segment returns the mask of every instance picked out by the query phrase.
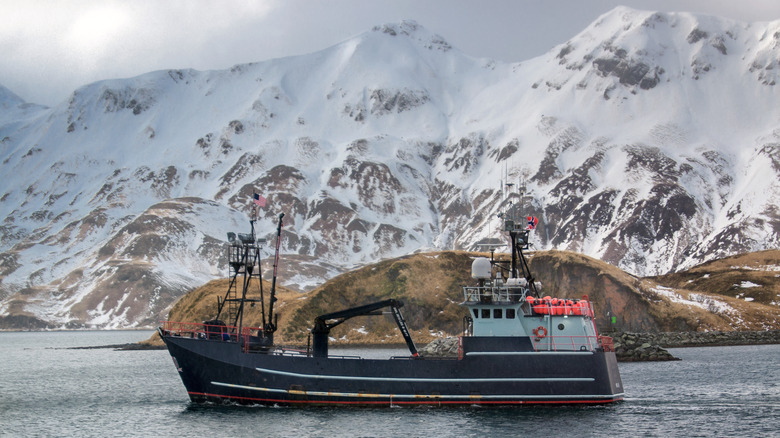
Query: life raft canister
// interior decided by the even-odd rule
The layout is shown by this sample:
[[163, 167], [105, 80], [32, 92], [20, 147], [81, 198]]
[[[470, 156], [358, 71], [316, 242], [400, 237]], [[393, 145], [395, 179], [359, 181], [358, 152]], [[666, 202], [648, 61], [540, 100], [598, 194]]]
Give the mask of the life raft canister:
[[535, 313], [540, 314], [548, 314], [549, 310], [549, 304], [550, 296], [541, 298], [537, 298], [532, 301], [529, 301], [529, 304], [533, 303], [532, 307]]
[[577, 301], [572, 304], [572, 314], [576, 316], [584, 315], [583, 310], [583, 304], [581, 301]]

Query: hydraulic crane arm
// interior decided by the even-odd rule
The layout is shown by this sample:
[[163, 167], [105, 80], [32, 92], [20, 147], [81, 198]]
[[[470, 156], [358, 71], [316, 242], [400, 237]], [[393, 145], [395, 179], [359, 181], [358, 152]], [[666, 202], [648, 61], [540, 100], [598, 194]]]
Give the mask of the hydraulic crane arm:
[[349, 319], [357, 316], [378, 315], [383, 314], [379, 310], [390, 306], [393, 317], [413, 357], [418, 357], [418, 352], [411, 338], [408, 328], [402, 315], [400, 309], [404, 304], [402, 301], [391, 299], [386, 300], [361, 306], [321, 315], [315, 318], [314, 326], [312, 330], [313, 340], [313, 352], [315, 357], [327, 357], [328, 353], [328, 336], [332, 328], [337, 326]]

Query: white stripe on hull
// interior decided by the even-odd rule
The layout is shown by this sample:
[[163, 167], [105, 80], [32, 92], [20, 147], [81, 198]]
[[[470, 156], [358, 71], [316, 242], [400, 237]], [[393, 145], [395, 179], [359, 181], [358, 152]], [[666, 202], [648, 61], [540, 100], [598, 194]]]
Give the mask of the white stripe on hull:
[[377, 377], [371, 376], [367, 377], [351, 376], [327, 375], [307, 374], [297, 373], [261, 368], [256, 368], [257, 371], [284, 376], [299, 378], [321, 379], [328, 380], [376, 381], [395, 382], [416, 382], [439, 383], [479, 383], [504, 382], [594, 382], [595, 378], [522, 378], [518, 377], [506, 378], [423, 378], [401, 377]]
[[437, 400], [546, 400], [552, 399], [557, 400], [567, 399], [571, 400], [588, 399], [615, 399], [624, 397], [624, 393], [604, 395], [584, 395], [580, 394], [562, 395], [476, 395], [472, 394], [466, 395], [445, 395], [433, 394], [429, 395], [421, 394], [388, 394], [366, 393], [352, 393], [294, 390], [289, 390], [257, 387], [218, 382], [211, 381], [213, 385], [237, 389], [248, 390], [270, 393], [277, 393], [295, 395], [326, 397], [376, 398], [394, 399]]

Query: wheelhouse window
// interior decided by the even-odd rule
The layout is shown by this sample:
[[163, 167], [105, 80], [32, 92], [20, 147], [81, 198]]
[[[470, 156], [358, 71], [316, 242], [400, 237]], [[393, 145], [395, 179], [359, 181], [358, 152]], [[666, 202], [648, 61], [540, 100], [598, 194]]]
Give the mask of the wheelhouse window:
[[515, 319], [516, 315], [516, 310], [512, 308], [508, 309], [506, 309], [506, 318], [509, 319]]
[[475, 318], [479, 318], [479, 314], [478, 309], [472, 309], [473, 313]]
[[499, 319], [503, 318], [503, 309], [499, 308], [497, 308], [493, 310], [493, 318], [495, 319]]
[[483, 308], [481, 314], [481, 318], [485, 319], [489, 319], [490, 317], [490, 309]]

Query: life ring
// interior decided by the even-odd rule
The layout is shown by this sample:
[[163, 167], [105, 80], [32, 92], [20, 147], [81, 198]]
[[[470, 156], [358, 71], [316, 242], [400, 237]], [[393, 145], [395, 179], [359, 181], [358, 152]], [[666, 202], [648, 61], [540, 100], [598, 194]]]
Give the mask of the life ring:
[[537, 337], [539, 338], [543, 338], [546, 336], [547, 332], [546, 328], [542, 326], [539, 326], [539, 327], [533, 330], [533, 334]]

